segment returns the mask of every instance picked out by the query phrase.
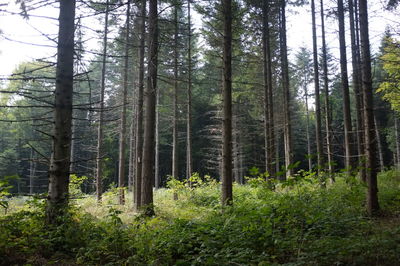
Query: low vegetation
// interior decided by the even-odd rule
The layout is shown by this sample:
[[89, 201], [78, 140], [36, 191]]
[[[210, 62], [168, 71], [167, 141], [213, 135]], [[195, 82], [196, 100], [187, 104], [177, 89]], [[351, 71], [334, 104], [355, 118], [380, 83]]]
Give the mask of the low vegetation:
[[[391, 170], [379, 175], [381, 213], [379, 218], [368, 218], [364, 209], [365, 187], [355, 179], [339, 175], [335, 183], [322, 187], [320, 181], [315, 179], [314, 175], [306, 172], [283, 183], [267, 182], [262, 178], [250, 178], [246, 185], [234, 185], [234, 206], [220, 209], [219, 184], [210, 178], [195, 177], [190, 187], [178, 181], [169, 182], [170, 189], [158, 189], [155, 194], [157, 216], [149, 218], [139, 216], [131, 211], [131, 201], [122, 207], [117, 204], [117, 191], [111, 190], [105, 194], [101, 205], [97, 204], [94, 195], [84, 195], [74, 188], [75, 202], [66, 216], [58, 218], [63, 222], [53, 228], [44, 224], [44, 203], [42, 199], [12, 198], [7, 201], [8, 212], [0, 217], [0, 264], [7, 265], [149, 265], [396, 265], [400, 260], [400, 176], [398, 172]], [[173, 193], [178, 193], [178, 201], [173, 200]]]

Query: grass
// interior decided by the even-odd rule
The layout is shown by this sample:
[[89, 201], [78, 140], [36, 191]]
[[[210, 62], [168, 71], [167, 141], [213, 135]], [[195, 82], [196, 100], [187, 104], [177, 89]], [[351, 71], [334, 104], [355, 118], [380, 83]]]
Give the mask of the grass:
[[283, 184], [277, 184], [275, 191], [269, 190], [270, 184], [261, 180], [250, 180], [246, 186], [234, 185], [234, 206], [221, 209], [219, 201], [219, 185], [214, 182], [204, 183], [193, 189], [179, 189], [179, 201], [173, 201], [173, 191], [169, 189], [160, 189], [155, 192], [155, 207], [157, 216], [152, 218], [141, 217], [132, 211], [132, 195], [127, 193], [127, 205], [117, 206], [117, 195], [114, 190], [104, 194], [102, 206], [97, 204], [93, 195], [87, 195], [77, 200], [67, 217], [61, 217], [65, 225], [54, 228], [46, 227], [43, 222], [43, 207], [39, 200], [25, 205], [26, 199], [12, 198], [9, 213], [0, 217], [0, 257], [5, 258], [0, 264], [9, 265], [17, 264], [40, 265], [50, 264], [65, 265], [382, 265], [400, 265], [400, 176], [396, 171], [387, 171], [379, 176], [379, 194], [382, 210], [380, 218], [367, 218], [364, 208], [365, 187], [354, 180], [338, 177], [337, 182], [324, 189], [310, 176], [299, 177]]

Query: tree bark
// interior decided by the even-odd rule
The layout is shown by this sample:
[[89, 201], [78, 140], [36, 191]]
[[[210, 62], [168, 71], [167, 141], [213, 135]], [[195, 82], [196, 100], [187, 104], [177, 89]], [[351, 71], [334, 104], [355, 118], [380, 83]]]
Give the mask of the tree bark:
[[130, 0], [128, 0], [127, 4], [126, 19], [125, 45], [124, 58], [124, 65], [123, 84], [122, 107], [120, 122], [119, 150], [118, 184], [119, 188], [119, 204], [123, 205], [125, 202], [124, 188], [125, 186], [125, 176], [126, 144], [126, 117], [127, 101], [128, 79], [128, 70], [129, 48], [130, 18]]
[[138, 87], [137, 108], [136, 137], [136, 157], [135, 173], [134, 202], [134, 207], [135, 211], [139, 211], [141, 206], [141, 202], [142, 172], [142, 164], [143, 142], [143, 105], [144, 83], [144, 67], [145, 45], [145, 32], [146, 10], [146, 0], [141, 0], [140, 23], [140, 33], [139, 56], [139, 64]]
[[353, 83], [353, 88], [355, 96], [356, 110], [356, 114], [357, 148], [358, 158], [359, 156], [358, 164], [360, 168], [360, 174], [361, 180], [365, 181], [365, 166], [363, 162], [364, 150], [363, 144], [364, 140], [363, 135], [363, 128], [362, 113], [363, 107], [362, 103], [361, 80], [359, 50], [359, 44], [357, 40], [358, 31], [356, 29], [355, 16], [356, 18], [355, 4], [354, 6], [353, 0], [348, 0], [349, 8], [350, 25], [351, 47], [352, 55]]
[[378, 151], [379, 165], [379, 169], [382, 173], [384, 170], [384, 164], [382, 148], [380, 134], [378, 124], [376, 117], [376, 115], [374, 115], [374, 119], [375, 131], [376, 138]]
[[178, 178], [178, 121], [178, 75], [179, 77], [178, 70], [178, 32], [179, 28], [178, 23], [178, 3], [175, 3], [174, 14], [174, 83], [173, 106], [173, 119], [172, 150], [172, 177]]
[[367, 203], [367, 211], [369, 215], [375, 215], [379, 210], [378, 194], [377, 175], [376, 162], [375, 158], [376, 150], [376, 140], [373, 117], [374, 117], [373, 106], [373, 90], [372, 86], [371, 63], [368, 22], [367, 0], [359, 0], [360, 35], [361, 45], [362, 82], [364, 111], [364, 123], [366, 166], [367, 195], [366, 199]]
[[49, 188], [47, 200], [46, 219], [48, 224], [54, 224], [58, 223], [57, 219], [63, 215], [68, 202], [68, 194], [70, 157], [72, 110], [73, 82], [74, 29], [75, 7], [75, 0], [60, 0], [59, 25], [57, 52], [56, 83], [55, 96], [54, 125], [52, 151], [49, 172]]
[[343, 93], [343, 103], [344, 125], [345, 151], [345, 163], [346, 169], [350, 174], [354, 167], [353, 163], [352, 138], [351, 111], [350, 110], [350, 99], [348, 78], [346, 49], [345, 32], [344, 12], [343, 7], [343, 0], [338, 0], [338, 9], [339, 31], [340, 55], [341, 81]]
[[190, 179], [193, 171], [192, 158], [192, 53], [191, 42], [192, 38], [191, 29], [191, 13], [190, 0], [188, 0], [188, 57], [188, 77], [187, 100], [187, 124], [186, 131], [187, 135], [186, 148], [186, 165], [187, 179]]
[[96, 162], [97, 166], [96, 171], [96, 191], [97, 201], [100, 202], [102, 195], [102, 185], [103, 163], [102, 159], [104, 155], [103, 146], [103, 141], [104, 135], [103, 131], [104, 115], [104, 104], [105, 86], [106, 64], [106, 59], [108, 36], [108, 28], [109, 6], [109, 0], [106, 1], [105, 21], [103, 41], [102, 66], [101, 78], [100, 99], [98, 128], [97, 129], [98, 133], [97, 138], [97, 155]]
[[399, 136], [398, 129], [399, 131], [398, 124], [398, 117], [397, 119], [396, 114], [394, 114], [395, 116], [394, 121], [395, 119], [395, 136], [396, 154], [396, 167], [399, 171], [400, 169], [400, 149]]
[[270, 34], [268, 18], [269, 14], [269, 9], [267, 1], [263, 1], [263, 53], [264, 85], [264, 131], [265, 153], [265, 159], [266, 171], [269, 173], [270, 177], [274, 177], [276, 172], [275, 169], [275, 145], [274, 138], [275, 140], [274, 127], [273, 100], [273, 96], [272, 73], [272, 69], [270, 39]]
[[334, 181], [333, 170], [332, 147], [331, 124], [330, 108], [329, 97], [329, 82], [328, 75], [327, 54], [327, 50], [325, 32], [325, 22], [323, 5], [323, 0], [320, 1], [321, 7], [321, 21], [322, 43], [322, 52], [323, 70], [324, 90], [325, 98], [324, 96], [325, 110], [325, 119], [326, 141], [327, 156], [328, 164], [328, 172], [330, 177], [332, 181]]
[[291, 106], [290, 100], [290, 96], [289, 71], [287, 50], [286, 29], [286, 16], [285, 14], [286, 4], [285, 0], [281, 0], [280, 15], [280, 50], [282, 73], [283, 96], [284, 120], [284, 142], [285, 162], [285, 166], [287, 170], [286, 177], [293, 175], [293, 170], [291, 168], [293, 161], [292, 141], [291, 122], [290, 106]]
[[232, 64], [232, 0], [222, 0], [223, 12], [224, 31], [223, 38], [224, 36], [223, 47], [223, 144], [222, 177], [222, 205], [230, 205], [233, 203], [232, 186]]
[[322, 132], [321, 127], [321, 117], [320, 96], [320, 92], [318, 58], [317, 34], [316, 28], [315, 1], [311, 0], [312, 23], [313, 45], [313, 51], [314, 73], [315, 100], [316, 132], [317, 159], [317, 173], [319, 173], [321, 168], [323, 169], [324, 160], [323, 155]]
[[158, 11], [157, 0], [149, 0], [149, 30], [148, 53], [148, 71], [147, 86], [145, 95], [145, 109], [144, 132], [143, 157], [142, 174], [142, 194], [141, 198], [144, 214], [150, 216], [154, 214], [153, 199], [153, 191], [152, 186], [154, 178], [154, 146], [156, 101], [157, 79], [158, 43]]

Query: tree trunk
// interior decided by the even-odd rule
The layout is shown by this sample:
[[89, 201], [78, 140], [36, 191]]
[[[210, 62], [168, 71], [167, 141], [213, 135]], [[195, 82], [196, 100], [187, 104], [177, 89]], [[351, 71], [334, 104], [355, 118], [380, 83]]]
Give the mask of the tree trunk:
[[223, 35], [224, 39], [223, 44], [223, 98], [223, 138], [222, 183], [222, 205], [230, 205], [233, 203], [232, 186], [232, 64], [232, 0], [222, 0], [223, 12], [224, 33]]
[[315, 100], [316, 132], [317, 161], [317, 172], [319, 173], [321, 168], [322, 170], [323, 168], [324, 161], [323, 156], [323, 145], [322, 140], [321, 119], [320, 96], [320, 92], [318, 58], [317, 34], [316, 28], [315, 1], [311, 0], [312, 23], [313, 43], [313, 51], [314, 73]]
[[70, 164], [71, 132], [72, 110], [73, 82], [74, 29], [75, 7], [75, 0], [60, 0], [59, 25], [57, 52], [56, 83], [55, 96], [54, 125], [52, 152], [49, 171], [49, 188], [47, 200], [46, 218], [49, 224], [55, 224], [61, 222], [56, 219], [63, 215], [68, 202], [69, 168]]
[[144, 214], [150, 216], [154, 214], [153, 199], [153, 191], [152, 186], [154, 178], [154, 144], [156, 101], [157, 80], [158, 42], [158, 13], [157, 0], [149, 0], [149, 22], [148, 61], [148, 75], [146, 93], [144, 94], [145, 98], [145, 105], [144, 136], [143, 154], [142, 177], [142, 192], [141, 201], [144, 208]]
[[160, 91], [157, 91], [156, 94], [156, 107], [155, 130], [155, 162], [154, 169], [155, 167], [154, 173], [155, 171], [154, 177], [155, 175], [154, 182], [154, 187], [158, 189], [160, 185], [159, 168], [159, 157], [160, 159], [159, 152], [159, 123], [160, 118], [159, 107]]
[[104, 109], [105, 82], [106, 68], [106, 59], [108, 36], [108, 27], [109, 5], [109, 0], [107, 0], [106, 3], [105, 21], [103, 43], [102, 63], [101, 82], [100, 95], [99, 118], [98, 125], [97, 132], [98, 130], [97, 141], [97, 155], [96, 162], [97, 166], [96, 171], [96, 191], [97, 201], [100, 202], [102, 194], [102, 184], [103, 162], [102, 160], [104, 155], [103, 152], [103, 139], [104, 135], [103, 131]]
[[187, 126], [186, 131], [187, 135], [186, 148], [186, 170], [188, 179], [191, 177], [193, 169], [192, 162], [192, 105], [192, 55], [191, 42], [192, 38], [191, 29], [191, 13], [190, 0], [188, 0], [188, 79], [187, 102]]
[[130, 0], [127, 1], [126, 21], [125, 43], [124, 62], [123, 86], [122, 105], [122, 110], [120, 120], [119, 152], [118, 184], [119, 188], [119, 204], [123, 205], [125, 202], [124, 188], [125, 186], [125, 175], [126, 143], [126, 118], [127, 100], [128, 78], [128, 69], [129, 49], [130, 17]]
[[30, 163], [29, 180], [29, 194], [32, 195], [33, 195], [34, 191], [35, 181], [36, 169], [35, 152], [33, 148], [31, 148]]
[[338, 9], [339, 31], [340, 53], [341, 82], [343, 93], [343, 101], [344, 127], [345, 149], [345, 163], [346, 169], [350, 174], [354, 167], [353, 163], [352, 138], [351, 111], [350, 110], [350, 99], [348, 78], [346, 49], [345, 32], [344, 12], [343, 7], [343, 0], [338, 0]]
[[134, 197], [133, 201], [135, 210], [139, 212], [141, 205], [141, 198], [142, 176], [142, 163], [143, 141], [143, 104], [144, 82], [144, 67], [145, 45], [145, 31], [146, 9], [146, 0], [141, 0], [140, 23], [140, 33], [139, 56], [139, 64], [138, 87], [137, 107], [136, 136], [136, 153], [135, 178]]
[[329, 82], [328, 75], [327, 56], [327, 52], [325, 32], [325, 22], [323, 5], [323, 0], [319, 3], [321, 4], [321, 20], [322, 42], [322, 50], [323, 70], [324, 90], [325, 98], [324, 96], [325, 108], [325, 119], [326, 141], [327, 154], [328, 164], [328, 172], [332, 181], [334, 181], [333, 170], [332, 148], [331, 125], [330, 107], [329, 98]]
[[363, 133], [363, 129], [362, 112], [363, 108], [362, 101], [361, 84], [361, 80], [359, 50], [359, 44], [356, 37], [358, 34], [356, 29], [355, 20], [356, 14], [354, 6], [353, 0], [349, 0], [348, 4], [349, 4], [350, 29], [351, 43], [352, 57], [353, 79], [353, 88], [355, 96], [356, 108], [356, 112], [357, 150], [359, 160], [358, 164], [360, 168], [360, 174], [361, 180], [365, 181], [365, 167], [363, 158], [364, 152], [363, 141], [364, 143]]
[[178, 29], [179, 31], [178, 22], [178, 5], [179, 4], [175, 3], [174, 14], [174, 83], [173, 106], [173, 119], [172, 150], [172, 177], [178, 178], [178, 120], [178, 55]]
[[310, 119], [308, 101], [308, 94], [307, 83], [304, 87], [305, 93], [306, 112], [306, 135], [307, 141], [308, 163], [309, 171], [313, 170], [312, 169], [312, 158], [311, 145], [309, 129], [310, 125]]
[[384, 165], [383, 154], [382, 150], [381, 139], [379, 131], [378, 123], [375, 115], [374, 114], [374, 118], [375, 132], [376, 138], [378, 151], [379, 165], [379, 169], [382, 173], [384, 170]]
[[269, 9], [267, 1], [263, 1], [263, 58], [264, 80], [264, 131], [265, 153], [265, 159], [266, 171], [269, 173], [270, 177], [274, 177], [276, 172], [275, 169], [275, 160], [274, 129], [273, 99], [272, 84], [272, 69], [270, 39], [268, 16], [269, 16]]
[[375, 156], [376, 152], [376, 143], [373, 116], [374, 118], [373, 105], [373, 90], [372, 86], [371, 63], [368, 22], [367, 0], [359, 0], [360, 33], [361, 47], [362, 82], [364, 110], [365, 145], [366, 165], [366, 178], [368, 190], [367, 193], [367, 210], [370, 215], [375, 215], [379, 210], [378, 196], [377, 173]]
[[286, 4], [285, 0], [281, 0], [280, 17], [281, 21], [280, 26], [280, 50], [282, 73], [283, 96], [284, 120], [284, 142], [285, 162], [285, 166], [287, 170], [286, 176], [290, 176], [293, 174], [293, 170], [291, 168], [293, 161], [292, 141], [291, 122], [290, 105], [291, 107], [290, 98], [289, 71], [287, 51], [286, 28], [286, 16], [285, 14]]

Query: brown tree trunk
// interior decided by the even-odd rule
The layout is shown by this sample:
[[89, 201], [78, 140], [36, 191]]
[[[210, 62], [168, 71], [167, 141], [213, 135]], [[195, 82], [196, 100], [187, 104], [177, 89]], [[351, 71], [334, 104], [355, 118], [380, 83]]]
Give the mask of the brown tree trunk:
[[[154, 172], [154, 187], [158, 189], [160, 185], [159, 166], [159, 158], [160, 160], [159, 151], [159, 129], [160, 115], [159, 108], [160, 92], [158, 89], [156, 92], [156, 105], [155, 132], [155, 153]], [[175, 198], [178, 195], [174, 195]]]
[[139, 56], [139, 64], [138, 87], [137, 107], [136, 136], [136, 153], [135, 178], [134, 197], [133, 201], [135, 210], [139, 211], [141, 204], [141, 198], [142, 176], [142, 163], [143, 141], [143, 104], [144, 82], [144, 67], [145, 45], [145, 31], [146, 9], [146, 0], [141, 0], [140, 15], [140, 33]]
[[60, 0], [59, 27], [57, 53], [56, 81], [55, 98], [54, 123], [52, 150], [49, 172], [49, 188], [47, 200], [46, 219], [49, 224], [55, 224], [61, 222], [56, 219], [63, 215], [68, 202], [69, 168], [70, 164], [71, 132], [72, 110], [73, 82], [74, 31], [75, 7], [75, 0]]
[[313, 170], [312, 169], [312, 160], [311, 145], [309, 129], [310, 125], [309, 104], [308, 106], [308, 94], [307, 83], [304, 87], [305, 93], [306, 115], [306, 131], [307, 145], [308, 159], [308, 163], [309, 171]]
[[325, 110], [325, 119], [326, 141], [327, 154], [328, 164], [328, 172], [332, 181], [334, 181], [333, 170], [332, 148], [331, 125], [330, 107], [329, 98], [329, 82], [328, 75], [327, 56], [327, 52], [325, 32], [325, 22], [323, 5], [323, 0], [320, 1], [321, 7], [321, 21], [322, 43], [322, 50], [323, 70], [324, 90], [325, 98], [324, 96]]
[[103, 146], [103, 141], [104, 135], [103, 131], [104, 115], [104, 104], [105, 86], [106, 64], [106, 59], [108, 36], [108, 27], [109, 5], [109, 0], [106, 1], [105, 21], [103, 41], [102, 66], [101, 78], [100, 99], [98, 128], [97, 129], [98, 133], [97, 138], [97, 153], [96, 162], [97, 166], [96, 171], [96, 191], [97, 201], [100, 202], [102, 195], [102, 181], [103, 167], [103, 163], [102, 159], [104, 155]]
[[396, 114], [394, 114], [395, 116], [394, 121], [395, 119], [395, 136], [396, 154], [396, 163], [395, 161], [396, 167], [399, 171], [400, 169], [400, 149], [399, 136], [398, 129], [399, 131], [398, 124], [398, 117], [397, 119]]
[[357, 150], [359, 160], [358, 164], [360, 168], [360, 174], [361, 180], [365, 181], [365, 167], [363, 158], [364, 154], [364, 149], [363, 144], [364, 140], [363, 135], [363, 128], [362, 113], [363, 107], [362, 103], [361, 80], [360, 66], [359, 49], [359, 44], [356, 37], [358, 33], [357, 33], [355, 20], [356, 14], [354, 5], [353, 0], [348, 1], [349, 6], [350, 28], [351, 43], [352, 57], [353, 79], [353, 87], [355, 96], [356, 108], [356, 112]]
[[230, 205], [233, 203], [232, 186], [232, 64], [231, 66], [232, 60], [232, 0], [222, 0], [223, 12], [224, 33], [223, 35], [224, 39], [223, 44], [223, 113], [223, 143], [222, 176], [222, 205]]
[[124, 188], [125, 186], [125, 175], [126, 143], [126, 118], [127, 100], [128, 78], [128, 69], [129, 49], [130, 17], [130, 0], [127, 1], [126, 21], [125, 43], [124, 62], [123, 86], [122, 105], [122, 110], [120, 120], [120, 125], [119, 148], [119, 160], [118, 175], [119, 197], [119, 204], [123, 205], [125, 202]]
[[290, 98], [290, 92], [289, 75], [288, 71], [289, 71], [287, 51], [286, 28], [286, 16], [285, 14], [286, 4], [285, 0], [281, 0], [280, 15], [280, 50], [282, 73], [283, 96], [284, 120], [284, 142], [285, 162], [285, 166], [287, 170], [286, 175], [287, 176], [293, 175], [293, 170], [291, 167], [293, 160], [291, 122], [290, 105], [291, 107]]
[[382, 148], [380, 134], [377, 120], [375, 115], [374, 114], [374, 118], [375, 132], [376, 138], [378, 151], [379, 165], [379, 169], [381, 172], [384, 171], [384, 164]]
[[313, 51], [314, 73], [315, 99], [316, 132], [317, 160], [317, 172], [319, 173], [321, 168], [322, 170], [324, 162], [323, 156], [322, 132], [321, 127], [321, 119], [320, 96], [319, 72], [318, 61], [318, 53], [317, 40], [316, 21], [315, 8], [315, 4], [314, 0], [311, 0], [312, 23], [313, 43]]
[[154, 146], [156, 101], [157, 79], [158, 47], [158, 11], [157, 0], [149, 0], [149, 30], [148, 53], [148, 75], [146, 91], [144, 95], [145, 101], [144, 139], [143, 150], [142, 179], [142, 189], [141, 202], [144, 209], [144, 214], [150, 216], [154, 214], [153, 197], [153, 186], [152, 186], [154, 178]]
[[191, 29], [191, 13], [190, 0], [188, 0], [188, 79], [187, 102], [187, 123], [186, 132], [187, 136], [186, 147], [186, 171], [188, 180], [191, 177], [193, 169], [192, 162], [192, 105], [192, 53], [191, 42], [192, 38]]
[[264, 130], [265, 152], [265, 160], [266, 170], [269, 174], [271, 178], [275, 176], [275, 160], [274, 129], [273, 99], [272, 84], [271, 47], [270, 49], [269, 23], [268, 20], [269, 13], [269, 9], [267, 1], [263, 1], [263, 58], [264, 80]]
[[378, 196], [377, 173], [375, 156], [376, 152], [376, 140], [373, 117], [374, 117], [373, 106], [373, 90], [372, 86], [371, 63], [368, 22], [368, 17], [367, 0], [359, 0], [360, 33], [361, 47], [362, 82], [364, 110], [365, 145], [366, 165], [366, 178], [368, 190], [367, 193], [367, 210], [370, 215], [375, 215], [379, 210]]
[[349, 85], [348, 81], [347, 60], [346, 50], [345, 31], [344, 13], [343, 6], [343, 0], [338, 0], [338, 9], [339, 31], [340, 55], [341, 81], [343, 93], [343, 103], [344, 125], [345, 151], [345, 164], [346, 168], [349, 173], [354, 169], [353, 161], [352, 140], [352, 130], [351, 119], [350, 102]]
[[178, 29], [179, 31], [178, 22], [178, 5], [179, 4], [175, 3], [174, 14], [174, 83], [173, 106], [173, 119], [172, 150], [172, 177], [178, 178], [178, 120], [178, 55]]

